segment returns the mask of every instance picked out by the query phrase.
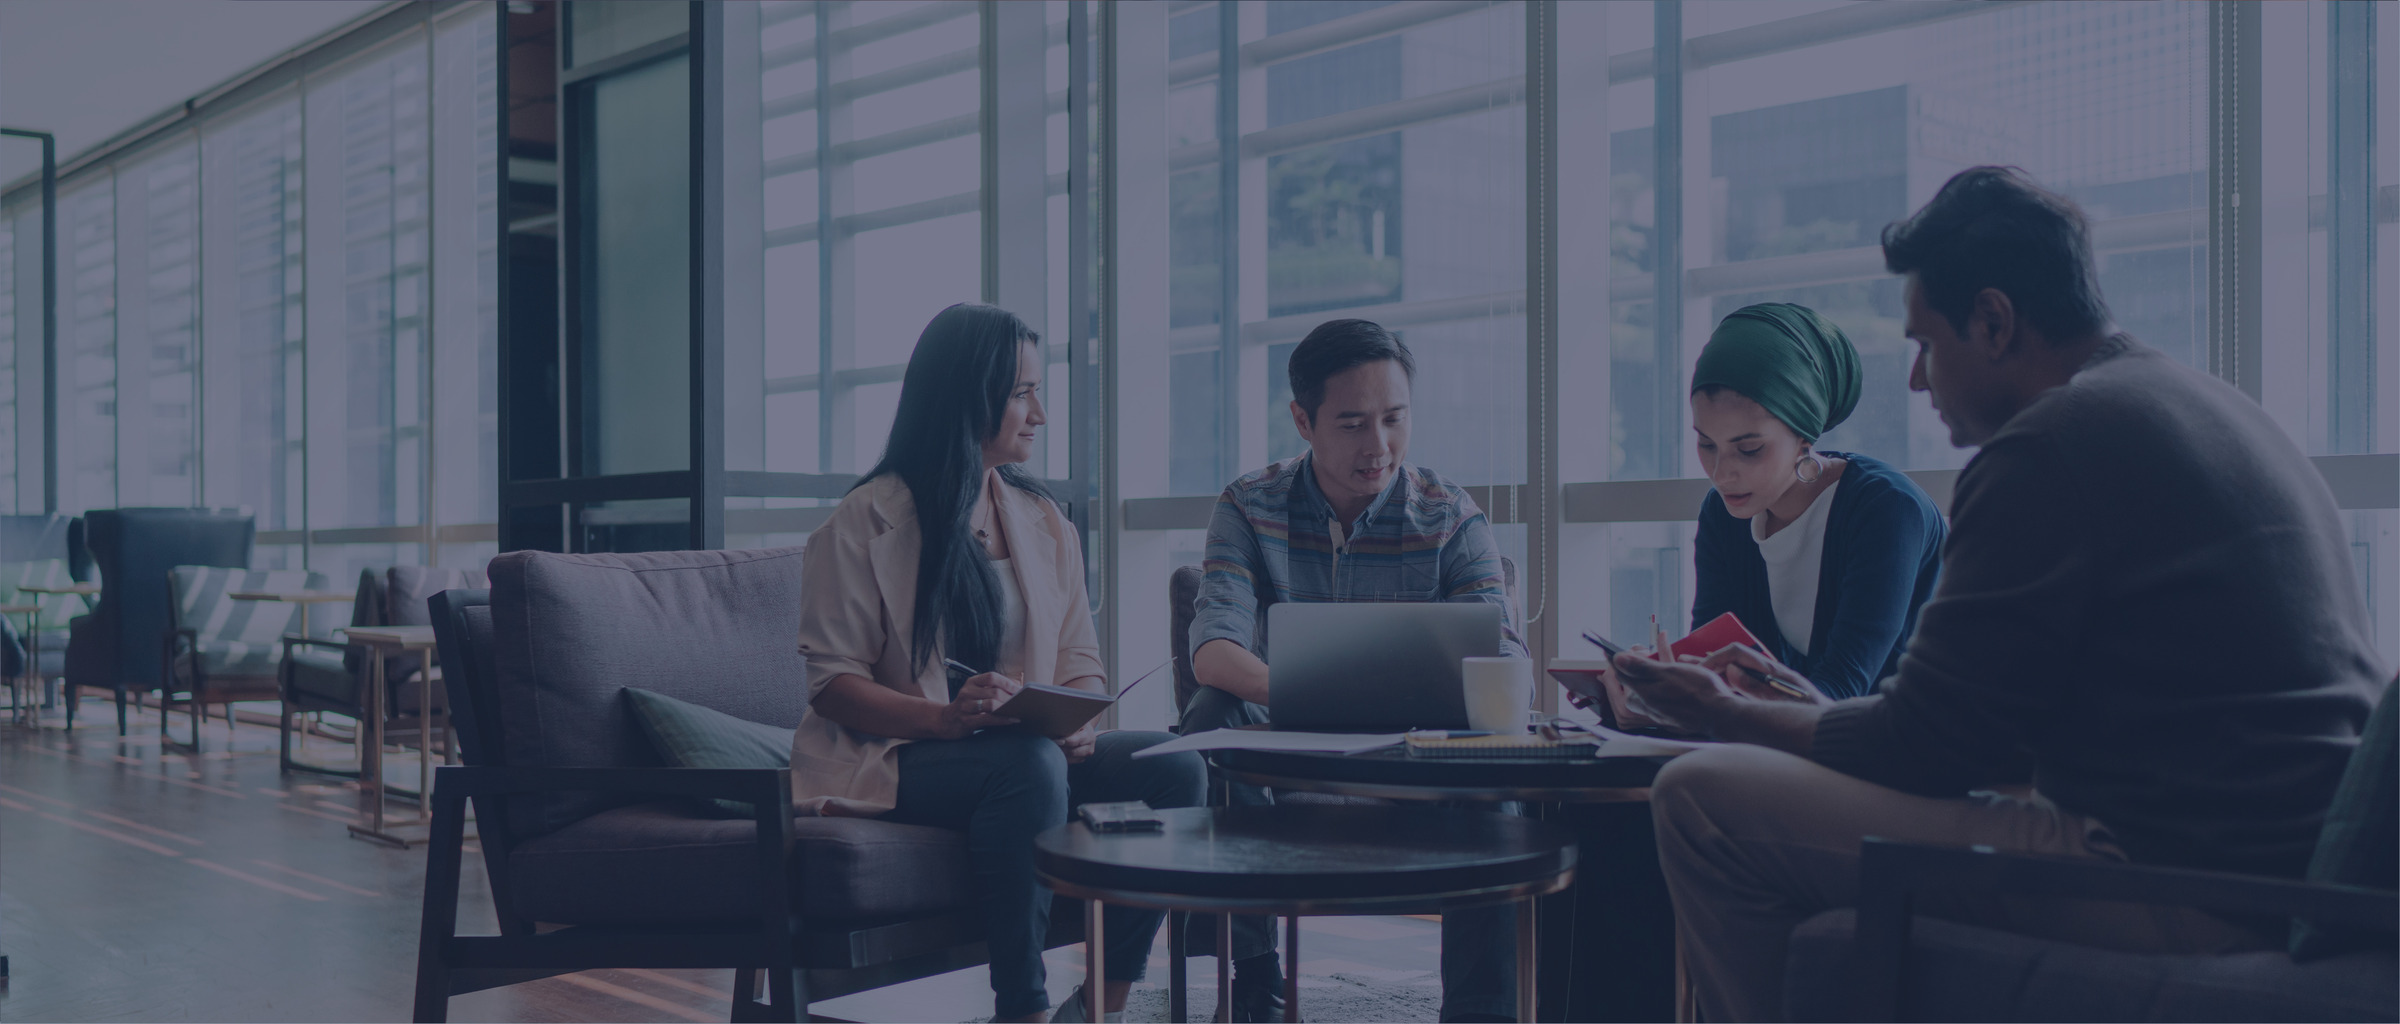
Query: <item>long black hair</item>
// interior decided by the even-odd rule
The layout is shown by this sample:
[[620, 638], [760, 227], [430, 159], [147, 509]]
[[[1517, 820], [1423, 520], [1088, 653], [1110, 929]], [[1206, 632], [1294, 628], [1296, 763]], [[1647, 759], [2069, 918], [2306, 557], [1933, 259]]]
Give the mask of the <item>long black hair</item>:
[[[982, 445], [996, 435], [1018, 378], [1020, 346], [1040, 339], [1019, 317], [995, 306], [962, 302], [943, 309], [924, 328], [907, 365], [893, 425], [882, 458], [859, 483], [888, 473], [898, 476], [910, 491], [922, 535], [911, 641], [913, 670], [921, 673], [940, 647], [953, 659], [985, 672], [993, 667], [1003, 639], [998, 580], [968, 524], [983, 481]], [[1003, 481], [1036, 496], [1048, 497], [1040, 483], [1017, 465], [999, 467]]]

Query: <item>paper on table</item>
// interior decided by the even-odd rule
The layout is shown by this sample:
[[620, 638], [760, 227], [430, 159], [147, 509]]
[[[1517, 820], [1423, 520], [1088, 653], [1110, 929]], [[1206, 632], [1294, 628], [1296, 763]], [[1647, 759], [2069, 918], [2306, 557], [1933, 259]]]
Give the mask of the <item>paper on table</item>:
[[1629, 734], [1598, 723], [1593, 723], [1583, 727], [1604, 741], [1595, 755], [1600, 758], [1617, 757], [1646, 757], [1673, 756], [1714, 745], [1712, 741], [1693, 741]]
[[1399, 744], [1407, 734], [1354, 734], [1283, 732], [1254, 729], [1216, 729], [1174, 739], [1136, 752], [1132, 757], [1141, 758], [1178, 752], [1229, 749], [1340, 753], [1347, 754]]

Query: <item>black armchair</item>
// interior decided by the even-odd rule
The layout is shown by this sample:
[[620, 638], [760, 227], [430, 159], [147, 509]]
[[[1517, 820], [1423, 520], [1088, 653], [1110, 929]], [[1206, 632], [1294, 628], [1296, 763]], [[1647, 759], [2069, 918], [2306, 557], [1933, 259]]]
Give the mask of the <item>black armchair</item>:
[[[2400, 768], [2400, 697], [2388, 686], [2336, 792], [2306, 880], [1905, 843], [1868, 838], [1862, 848], [1858, 907], [1819, 914], [1796, 928], [1786, 948], [1785, 1007], [1793, 1020], [2059, 1020], [2392, 1021], [2400, 1012], [2400, 868]], [[2216, 954], [2135, 954], [1915, 915], [1917, 898], [1935, 892], [2017, 900], [2075, 900], [2196, 909], [2271, 928], [2286, 918], [2304, 922], [2287, 947]]]
[[84, 517], [89, 550], [105, 588], [91, 613], [73, 620], [64, 666], [68, 685], [68, 727], [72, 728], [80, 687], [107, 687], [116, 692], [119, 735], [126, 733], [127, 693], [156, 689], [164, 676], [166, 641], [172, 622], [169, 570], [178, 565], [248, 568], [255, 538], [254, 518], [247, 509], [163, 508], [95, 509]]
[[2308, 917], [2322, 922], [2388, 933], [2400, 924], [2400, 895], [2392, 891], [2256, 876], [1868, 839], [1862, 851], [1860, 906], [1814, 917], [1795, 932], [1787, 972], [1787, 1007], [1794, 1020], [2297, 1020], [2391, 1020], [2400, 1004], [2399, 963], [2392, 948], [2372, 949], [2301, 963], [2281, 949], [2210, 955], [2127, 954], [1914, 915], [1917, 897], [1941, 891], [2012, 897], [2078, 899], [2185, 907], [2254, 918]]
[[[611, 555], [504, 554], [492, 562], [490, 591], [453, 590], [434, 596], [430, 607], [464, 765], [437, 768], [414, 1013], [418, 1021], [441, 1021], [452, 995], [598, 967], [737, 968], [733, 1020], [806, 1020], [808, 1003], [984, 963], [987, 957], [961, 833], [869, 819], [794, 816], [787, 770], [662, 768], [619, 698], [624, 686], [637, 685], [768, 725], [795, 725], [805, 713], [804, 664], [788, 641], [797, 607], [799, 549]], [[499, 935], [459, 936], [456, 915], [466, 803], [475, 802], [482, 854], [499, 920]], [[1080, 941], [1080, 912], [1054, 912], [1051, 946]], [[710, 797], [748, 802], [755, 812], [747, 818], [720, 818], [704, 804]]]

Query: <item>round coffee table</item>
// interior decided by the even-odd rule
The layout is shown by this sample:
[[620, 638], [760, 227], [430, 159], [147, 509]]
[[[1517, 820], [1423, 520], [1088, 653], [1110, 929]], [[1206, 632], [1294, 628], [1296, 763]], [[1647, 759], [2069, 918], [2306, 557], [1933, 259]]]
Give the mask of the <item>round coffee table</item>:
[[[1095, 833], [1079, 822], [1048, 830], [1036, 838], [1036, 867], [1042, 882], [1057, 893], [1087, 901], [1085, 990], [1097, 1020], [1101, 986], [1102, 906], [1111, 904], [1218, 914], [1218, 1007], [1231, 1006], [1231, 916], [1236, 913], [1286, 915], [1286, 1018], [1298, 1018], [1298, 920], [1299, 916], [1419, 913], [1504, 902], [1526, 903], [1569, 885], [1577, 856], [1571, 836], [1555, 826], [1528, 818], [1441, 808], [1397, 806], [1272, 806], [1168, 809], [1157, 812], [1166, 827], [1154, 832]], [[1532, 1020], [1535, 956], [1533, 914], [1518, 914], [1518, 995], [1521, 1019]], [[1170, 987], [1170, 1019], [1186, 1020], [1182, 964], [1177, 958]]]
[[[1209, 752], [1211, 760], [1230, 779], [1277, 790], [1412, 802], [1485, 803], [1523, 800], [1537, 817], [1555, 817], [1564, 805], [1617, 805], [1609, 814], [1640, 813], [1655, 776], [1669, 757], [1545, 758], [1490, 756], [1429, 758], [1394, 749], [1349, 754], [1291, 751], [1223, 749]], [[1691, 1020], [1691, 996], [1664, 912], [1642, 917], [1640, 927], [1588, 935], [1578, 923], [1575, 892], [1544, 899], [1533, 915], [1548, 963], [1543, 965], [1542, 1019], [1618, 1019], [1608, 1015], [1629, 1012], [1637, 1019], [1672, 1013], [1679, 1020]], [[1652, 841], [1646, 831], [1578, 836], [1589, 880], [1577, 886], [1665, 885], [1655, 869]], [[1570, 971], [1569, 964], [1594, 961], [1607, 965], [1599, 971]]]

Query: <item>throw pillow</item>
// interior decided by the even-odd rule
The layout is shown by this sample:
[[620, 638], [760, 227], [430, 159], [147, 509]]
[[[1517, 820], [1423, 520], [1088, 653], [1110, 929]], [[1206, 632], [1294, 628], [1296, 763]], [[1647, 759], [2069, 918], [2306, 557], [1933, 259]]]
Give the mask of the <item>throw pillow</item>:
[[[670, 766], [694, 768], [788, 768], [794, 730], [750, 721], [644, 689], [626, 687], [622, 696], [663, 761]], [[754, 817], [751, 803], [719, 798], [708, 802], [728, 817]]]
[[[2400, 883], [2400, 748], [2400, 700], [2395, 700], [2395, 687], [2388, 687], [2369, 720], [2338, 787], [2306, 875], [2307, 881], [2344, 884], [2387, 890]], [[2389, 943], [2392, 936], [2294, 919], [2289, 950], [2296, 961], [2306, 961]]]

